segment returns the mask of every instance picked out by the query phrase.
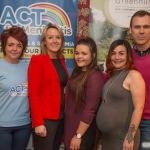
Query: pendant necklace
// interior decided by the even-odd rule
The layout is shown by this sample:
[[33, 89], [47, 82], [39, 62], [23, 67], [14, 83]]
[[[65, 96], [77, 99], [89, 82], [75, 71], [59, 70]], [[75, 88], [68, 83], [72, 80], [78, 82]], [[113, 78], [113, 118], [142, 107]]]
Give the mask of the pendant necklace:
[[107, 93], [110, 87], [120, 76], [124, 71], [124, 70], [120, 72], [120, 73], [114, 80], [112, 77], [106, 86], [104, 92], [104, 100], [103, 98], [102, 103], [106, 103], [106, 99]]

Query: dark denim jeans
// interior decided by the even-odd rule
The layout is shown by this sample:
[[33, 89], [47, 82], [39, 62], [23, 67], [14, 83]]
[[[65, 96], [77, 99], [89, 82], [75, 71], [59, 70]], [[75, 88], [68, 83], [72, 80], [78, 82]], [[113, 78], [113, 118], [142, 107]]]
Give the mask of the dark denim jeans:
[[141, 120], [140, 127], [139, 126], [140, 130], [140, 145], [139, 150], [150, 150], [150, 120]]
[[0, 127], [0, 150], [25, 150], [30, 136], [31, 130], [31, 124], [28, 124], [28, 125], [13, 127]]

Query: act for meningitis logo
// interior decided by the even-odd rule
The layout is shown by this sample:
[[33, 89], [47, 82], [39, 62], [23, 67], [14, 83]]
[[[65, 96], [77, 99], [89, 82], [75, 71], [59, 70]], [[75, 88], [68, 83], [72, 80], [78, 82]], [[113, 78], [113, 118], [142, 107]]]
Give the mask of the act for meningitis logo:
[[28, 35], [41, 35], [41, 34], [46, 23], [50, 23], [59, 25], [63, 31], [64, 35], [67, 36], [71, 36], [72, 34], [72, 29], [70, 20], [68, 16], [64, 10], [58, 6], [50, 3], [35, 3], [27, 7], [25, 6], [18, 7], [14, 12], [13, 8], [10, 6], [5, 6], [2, 12], [0, 19], [0, 24], [4, 26], [4, 29], [11, 27], [13, 25], [21, 26], [25, 31]]
[[26, 83], [22, 83], [22, 84], [15, 86], [11, 86], [10, 90], [9, 91], [10, 95], [13, 96], [27, 96], [28, 88], [28, 84]]

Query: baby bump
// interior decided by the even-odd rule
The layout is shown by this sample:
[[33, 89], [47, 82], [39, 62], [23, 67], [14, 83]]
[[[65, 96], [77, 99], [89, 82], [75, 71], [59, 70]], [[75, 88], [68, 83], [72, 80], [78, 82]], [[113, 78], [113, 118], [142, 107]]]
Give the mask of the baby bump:
[[[114, 105], [113, 107], [113, 105], [111, 106], [106, 104], [102, 104], [98, 110], [96, 118], [96, 122], [98, 127], [101, 132], [101, 133], [106, 134], [113, 133], [114, 131], [114, 134], [119, 134], [124, 127], [127, 122], [126, 123], [128, 113], [127, 110], [128, 109], [120, 108], [119, 106], [119, 108]], [[129, 121], [128, 125], [130, 123]]]

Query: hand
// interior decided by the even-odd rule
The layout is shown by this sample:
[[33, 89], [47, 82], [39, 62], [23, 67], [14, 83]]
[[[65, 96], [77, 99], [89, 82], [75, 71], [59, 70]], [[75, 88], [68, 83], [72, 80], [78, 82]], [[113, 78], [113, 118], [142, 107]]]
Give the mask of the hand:
[[46, 137], [47, 133], [46, 128], [44, 125], [40, 125], [40, 126], [35, 127], [35, 132], [38, 136], [45, 137]]
[[130, 141], [132, 142], [127, 141], [127, 139], [125, 139], [123, 143], [123, 150], [133, 150], [134, 142], [134, 140]]
[[77, 138], [76, 135], [71, 139], [70, 148], [72, 150], [79, 150], [80, 149], [81, 139], [82, 138]]

